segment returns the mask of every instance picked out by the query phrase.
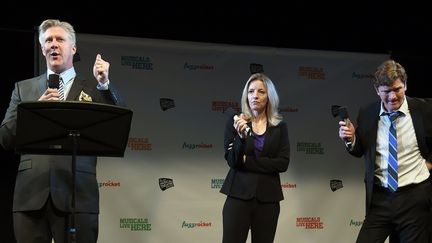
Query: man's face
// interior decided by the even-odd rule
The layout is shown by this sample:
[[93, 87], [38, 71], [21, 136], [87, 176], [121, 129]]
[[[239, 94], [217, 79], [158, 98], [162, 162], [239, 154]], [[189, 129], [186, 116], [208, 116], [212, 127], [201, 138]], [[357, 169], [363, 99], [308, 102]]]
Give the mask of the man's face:
[[389, 86], [379, 86], [377, 89], [377, 93], [380, 97], [383, 104], [387, 112], [392, 112], [400, 108], [404, 100], [405, 95], [406, 87], [403, 82], [399, 79], [397, 79]]
[[44, 41], [41, 47], [43, 55], [45, 56], [48, 68], [57, 73], [60, 73], [72, 67], [73, 63], [73, 56], [76, 52], [76, 48], [75, 45], [68, 34], [63, 28], [59, 27], [50, 27], [44, 34]]

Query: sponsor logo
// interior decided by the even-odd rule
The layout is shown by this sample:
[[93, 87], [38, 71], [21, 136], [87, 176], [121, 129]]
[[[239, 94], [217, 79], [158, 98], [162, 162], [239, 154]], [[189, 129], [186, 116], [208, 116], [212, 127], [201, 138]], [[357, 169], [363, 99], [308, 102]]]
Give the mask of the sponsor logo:
[[307, 229], [323, 229], [324, 227], [324, 223], [322, 222], [321, 221], [320, 217], [298, 217], [296, 220], [296, 227], [301, 227]]
[[129, 147], [131, 151], [132, 150], [142, 151], [143, 150], [152, 150], [152, 144], [150, 143], [148, 138], [134, 137], [132, 137], [128, 139], [128, 142], [127, 147]]
[[211, 179], [211, 188], [214, 189], [220, 189], [222, 186], [224, 182], [224, 179]]
[[355, 79], [365, 79], [372, 80], [374, 79], [374, 75], [369, 73], [370, 74], [355, 73], [354, 71], [352, 74], [352, 78]]
[[153, 64], [150, 58], [151, 57], [139, 56], [121, 56], [121, 66], [128, 66], [132, 67], [132, 69], [151, 70], [153, 70]]
[[324, 149], [321, 145], [321, 143], [309, 142], [298, 142], [297, 145], [297, 152], [303, 152], [306, 154], [324, 154]]
[[169, 188], [174, 187], [173, 179], [169, 178], [159, 178], [159, 186], [162, 191], [164, 191]]
[[343, 186], [342, 180], [335, 179], [331, 179], [333, 180], [330, 180], [330, 187], [333, 192], [344, 187]]
[[207, 228], [212, 226], [212, 223], [210, 222], [201, 221], [197, 223], [192, 223], [191, 221], [191, 223], [184, 221], [182, 223], [182, 227], [180, 228], [185, 228], [189, 229], [194, 228]]
[[250, 65], [250, 72], [251, 74], [258, 73], [263, 73], [264, 71], [263, 65], [262, 64], [252, 63]]
[[296, 188], [296, 184], [284, 183], [285, 184], [281, 184], [281, 187], [284, 189], [291, 189]]
[[300, 77], [304, 77], [308, 79], [312, 79], [325, 80], [325, 73], [323, 68], [316, 67], [300, 66], [298, 70], [298, 74]]
[[196, 70], [213, 70], [216, 68], [212, 65], [204, 64], [190, 64], [186, 62], [185, 61], [184, 68], [184, 69], [189, 70], [195, 71]]
[[120, 218], [120, 228], [123, 229], [129, 229], [132, 231], [151, 231], [151, 222], [150, 224], [147, 218]]
[[160, 106], [162, 110], [163, 111], [167, 111], [165, 110], [171, 109], [175, 107], [175, 104], [173, 99], [165, 98], [160, 98]]
[[294, 112], [298, 112], [299, 110], [298, 108], [290, 107], [287, 107], [279, 109], [280, 114], [281, 113]]
[[122, 184], [118, 181], [115, 181], [110, 180], [101, 182], [98, 183], [100, 188], [105, 187], [120, 187], [121, 185]]
[[241, 109], [239, 104], [238, 102], [224, 101], [213, 101], [212, 104], [212, 111], [219, 111], [224, 112], [229, 108], [231, 108], [238, 113], [240, 113]]
[[184, 142], [182, 146], [183, 149], [210, 149], [214, 146], [211, 144], [206, 144], [202, 142], [199, 144], [188, 143]]
[[349, 225], [349, 226], [356, 227], [360, 227], [363, 223], [363, 221], [358, 221], [351, 219]]

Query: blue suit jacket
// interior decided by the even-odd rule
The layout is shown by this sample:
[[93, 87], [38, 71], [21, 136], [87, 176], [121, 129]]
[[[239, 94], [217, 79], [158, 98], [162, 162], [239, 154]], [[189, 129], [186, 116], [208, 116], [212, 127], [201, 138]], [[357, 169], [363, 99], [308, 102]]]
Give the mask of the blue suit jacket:
[[[49, 155], [37, 155], [25, 154], [21, 156], [17, 174], [14, 194], [13, 211], [25, 211], [42, 209], [50, 194], [56, 208], [66, 212], [70, 212], [71, 206], [71, 191], [72, 185], [71, 156]], [[20, 102], [33, 101], [37, 101], [47, 88], [46, 74], [30, 79], [24, 80], [16, 83], [12, 94], [10, 103], [0, 127], [0, 144], [6, 149], [13, 149], [16, 132], [16, 125], [17, 107]], [[93, 156], [77, 156], [76, 165], [76, 212], [99, 213], [99, 195], [98, 186], [96, 178], [96, 170], [97, 158]], [[109, 90], [100, 91], [96, 89], [97, 84], [97, 80], [84, 80], [77, 76], [74, 80], [66, 100], [73, 100], [77, 101], [81, 92], [82, 91], [91, 96], [94, 102], [125, 106], [123, 102], [111, 83]]]

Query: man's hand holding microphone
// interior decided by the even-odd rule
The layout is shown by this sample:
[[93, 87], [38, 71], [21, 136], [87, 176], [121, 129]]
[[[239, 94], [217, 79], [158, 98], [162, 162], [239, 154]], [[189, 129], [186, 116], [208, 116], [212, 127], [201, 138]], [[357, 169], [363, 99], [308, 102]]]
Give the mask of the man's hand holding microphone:
[[341, 121], [339, 121], [339, 136], [345, 143], [345, 144], [350, 151], [352, 148], [352, 144], [355, 139], [355, 130], [354, 126], [351, 121], [348, 118]]

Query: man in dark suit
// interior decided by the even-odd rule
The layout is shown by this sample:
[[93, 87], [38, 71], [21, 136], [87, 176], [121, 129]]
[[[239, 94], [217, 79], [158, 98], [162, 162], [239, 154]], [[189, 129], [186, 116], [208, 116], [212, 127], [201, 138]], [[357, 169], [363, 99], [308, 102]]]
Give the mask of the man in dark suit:
[[381, 100], [360, 109], [357, 120], [357, 127], [354, 128], [353, 124], [340, 121], [339, 137], [345, 141], [352, 141], [353, 146], [347, 150], [356, 157], [365, 156], [366, 210], [366, 216], [357, 239], [357, 243], [372, 243], [383, 242], [392, 232], [398, 236], [403, 243], [421, 243], [430, 242], [428, 225], [431, 221], [431, 185], [428, 180], [432, 159], [432, 106], [428, 100], [408, 97], [404, 94], [407, 88], [407, 74], [401, 65], [390, 59], [382, 63], [375, 72], [374, 87]]
[[[109, 63], [103, 60], [98, 53], [93, 69], [93, 73], [96, 80], [84, 80], [77, 75], [73, 66], [73, 57], [76, 52], [76, 43], [75, 31], [69, 23], [57, 20], [49, 19], [42, 22], [39, 28], [39, 40], [42, 52], [46, 59], [47, 65], [47, 72], [37, 77], [16, 83], [12, 94], [10, 103], [0, 128], [0, 144], [6, 149], [13, 149], [15, 144], [17, 106], [20, 102], [31, 101], [57, 101], [62, 99], [80, 101], [105, 103], [125, 106], [108, 79]], [[36, 242], [41, 243], [51, 243], [53, 238], [56, 243], [67, 242], [68, 234], [67, 230], [70, 225], [72, 185], [71, 156], [25, 154], [21, 156], [17, 174], [14, 194], [13, 213], [15, 237], [18, 243]], [[75, 213], [76, 242], [96, 243], [98, 234], [99, 193], [96, 177], [96, 168], [97, 158], [93, 156], [77, 156], [76, 165], [76, 198]], [[62, 91], [48, 87], [47, 80], [50, 74], [59, 75]]]

